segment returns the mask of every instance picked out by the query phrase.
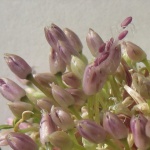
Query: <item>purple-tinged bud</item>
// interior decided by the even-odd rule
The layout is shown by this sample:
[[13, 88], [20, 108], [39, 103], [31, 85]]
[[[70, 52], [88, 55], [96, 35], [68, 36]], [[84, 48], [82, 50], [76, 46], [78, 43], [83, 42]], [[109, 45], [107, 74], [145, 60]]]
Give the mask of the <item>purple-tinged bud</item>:
[[47, 99], [46, 98], [42, 98], [42, 99], [37, 100], [37, 106], [41, 107], [40, 108], [40, 109], [44, 110], [48, 112], [50, 112], [51, 106], [52, 108], [52, 103]]
[[74, 104], [74, 99], [72, 95], [64, 89], [61, 87], [57, 85], [56, 86], [53, 82], [53, 84], [51, 84], [52, 90], [52, 94], [54, 98], [59, 105], [64, 108], [66, 108]]
[[49, 137], [49, 140], [52, 145], [57, 147], [61, 149], [62, 150], [71, 150], [72, 149], [74, 144], [73, 143], [70, 137], [66, 132], [60, 131], [55, 131], [57, 132], [53, 132]]
[[70, 112], [67, 112], [60, 107], [52, 107], [51, 112], [51, 117], [55, 124], [59, 127], [64, 131], [71, 129], [75, 128], [74, 127], [74, 123], [73, 119], [72, 119], [70, 114], [68, 113]]
[[81, 53], [83, 48], [83, 46], [78, 36], [71, 30], [67, 28], [66, 29], [65, 27], [64, 32], [68, 40], [72, 46], [77, 52]]
[[87, 34], [86, 41], [89, 49], [90, 49], [91, 53], [95, 58], [99, 52], [99, 49], [104, 42], [103, 41], [101, 38], [94, 30], [90, 29], [89, 28], [88, 36]]
[[131, 60], [135, 62], [139, 62], [143, 61], [146, 57], [146, 53], [138, 46], [131, 42], [127, 41], [128, 42], [123, 42], [122, 44], [122, 48], [126, 50], [128, 56]]
[[17, 76], [22, 79], [26, 79], [29, 74], [31, 74], [32, 70], [32, 69], [24, 59], [19, 56], [12, 54], [5, 54], [4, 57], [7, 64], [11, 71]]
[[21, 117], [23, 112], [26, 111], [32, 111], [33, 110], [33, 106], [30, 104], [25, 102], [15, 101], [17, 102], [9, 103], [8, 104], [8, 105], [10, 109], [15, 116], [20, 118]]
[[22, 133], [11, 132], [13, 133], [9, 133], [6, 138], [9, 145], [13, 150], [38, 150], [38, 148], [36, 144], [29, 136]]
[[148, 120], [146, 124], [145, 129], [146, 137], [147, 135], [150, 139], [150, 120]]
[[125, 30], [121, 32], [118, 36], [118, 40], [121, 40], [125, 38], [128, 33], [128, 30]]
[[112, 136], [116, 139], [122, 139], [127, 137], [128, 133], [128, 131], [126, 127], [123, 123], [117, 116], [117, 115], [114, 114], [110, 112], [106, 112], [103, 117], [103, 126], [106, 131]]
[[146, 127], [147, 120], [143, 115], [139, 114], [138, 116], [133, 116], [130, 122], [130, 127], [133, 135], [135, 146], [136, 144], [136, 147], [142, 150], [144, 150], [150, 147], [150, 138], [146, 136], [145, 129], [145, 125]]
[[49, 142], [49, 138], [48, 137], [49, 135], [56, 131], [56, 126], [52, 120], [50, 115], [48, 113], [44, 112], [42, 114], [42, 118], [40, 124], [40, 140], [42, 144], [44, 144], [48, 142]]
[[68, 73], [64, 73], [62, 76], [63, 83], [64, 81], [66, 85], [73, 88], [78, 88], [81, 84], [81, 80], [72, 72], [66, 72]]
[[105, 140], [106, 136], [106, 133], [102, 126], [90, 120], [81, 120], [79, 121], [78, 121], [77, 125], [77, 129], [80, 135], [84, 138], [94, 143], [99, 144], [97, 143], [101, 143]]
[[106, 80], [107, 76], [107, 75], [104, 69], [102, 68], [95, 67], [94, 65], [88, 65], [85, 70], [83, 78], [83, 91], [84, 91], [86, 95], [92, 95], [96, 93], [101, 90]]
[[21, 88], [21, 87], [11, 80], [6, 78], [0, 78], [0, 93], [7, 99], [13, 102], [14, 101], [18, 101], [23, 97], [27, 94], [26, 93], [25, 90]]
[[61, 72], [61, 73], [65, 72], [66, 68], [66, 65], [64, 60], [63, 60], [61, 55], [58, 54], [60, 53], [58, 53], [53, 49], [52, 48], [50, 52], [49, 59], [50, 71], [52, 75], [56, 74]]
[[132, 17], [127, 17], [121, 24], [122, 29], [123, 28], [126, 28], [131, 22], [132, 21]]
[[78, 107], [80, 107], [84, 105], [86, 101], [87, 97], [83, 91], [82, 89], [77, 89], [69, 88], [67, 89], [66, 89], [73, 97], [75, 101], [74, 105]]

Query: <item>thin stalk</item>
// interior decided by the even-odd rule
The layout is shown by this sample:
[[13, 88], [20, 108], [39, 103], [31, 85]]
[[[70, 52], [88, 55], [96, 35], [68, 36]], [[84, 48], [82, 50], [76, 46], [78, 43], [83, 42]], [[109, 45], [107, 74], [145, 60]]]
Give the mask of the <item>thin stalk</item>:
[[150, 65], [146, 57], [142, 62], [144, 63], [149, 72], [150, 72]]
[[48, 142], [44, 145], [46, 146], [46, 150], [52, 150], [52, 145]]
[[62, 74], [61, 73], [57, 73], [55, 76], [58, 84], [60, 87], [66, 88], [66, 87], [62, 81]]
[[40, 130], [36, 127], [28, 127], [30, 128], [22, 129], [17, 130], [22, 133], [26, 133], [32, 131], [36, 131]]
[[93, 119], [93, 108], [94, 102], [93, 104], [94, 100], [94, 96], [92, 95], [93, 96], [89, 96], [87, 105], [88, 109], [88, 113], [89, 119]]
[[82, 119], [79, 113], [75, 108], [74, 106], [70, 106], [69, 109], [74, 116], [79, 120]]
[[100, 122], [99, 109], [99, 100], [98, 102], [99, 97], [99, 93], [97, 93], [95, 97], [94, 107], [95, 115], [95, 119], [94, 117], [95, 121], [95, 122], [99, 123]]
[[114, 143], [111, 139], [107, 139], [109, 140], [106, 140], [106, 144], [110, 147], [111, 147], [112, 150], [123, 150], [117, 145], [119, 144]]

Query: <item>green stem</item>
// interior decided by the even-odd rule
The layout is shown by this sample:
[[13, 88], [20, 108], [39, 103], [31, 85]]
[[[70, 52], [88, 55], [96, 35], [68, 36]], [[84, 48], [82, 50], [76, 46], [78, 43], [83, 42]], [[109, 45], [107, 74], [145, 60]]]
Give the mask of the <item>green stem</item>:
[[75, 116], [78, 120], [82, 119], [80, 115], [77, 110], [76, 110], [74, 106], [70, 106], [69, 109], [74, 116], [75, 114]]
[[115, 150], [123, 150], [117, 145], [119, 144], [115, 144], [111, 139], [107, 139], [109, 140], [106, 140], [106, 144], [112, 149]]
[[142, 62], [144, 63], [149, 72], [150, 72], [150, 65], [146, 57]]
[[125, 148], [125, 150], [130, 150], [130, 148], [128, 144], [127, 139], [122, 139], [121, 141], [123, 144]]
[[52, 145], [48, 142], [44, 145], [46, 146], [46, 150], [52, 150]]
[[93, 108], [94, 102], [93, 104], [94, 100], [94, 96], [92, 95], [93, 96], [89, 96], [87, 106], [88, 104], [87, 108], [88, 106], [88, 113], [89, 119], [93, 119]]
[[99, 97], [99, 93], [97, 93], [95, 97], [96, 97], [95, 100], [94, 104], [95, 116], [95, 122], [99, 123], [100, 122], [99, 109], [99, 99], [98, 101]]
[[30, 128], [22, 129], [17, 130], [22, 133], [26, 133], [32, 131], [36, 131], [40, 130], [36, 127], [28, 127]]
[[62, 73], [58, 73], [55, 75], [58, 85], [64, 88], [66, 88], [66, 87], [62, 81]]

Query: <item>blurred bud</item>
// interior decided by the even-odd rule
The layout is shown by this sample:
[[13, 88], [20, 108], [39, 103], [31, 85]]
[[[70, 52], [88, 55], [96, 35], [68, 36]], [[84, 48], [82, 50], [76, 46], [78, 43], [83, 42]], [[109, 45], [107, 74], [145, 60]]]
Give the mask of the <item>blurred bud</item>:
[[23, 97], [27, 94], [26, 93], [25, 90], [21, 88], [21, 87], [11, 80], [6, 78], [0, 78], [0, 93], [7, 99], [13, 102], [14, 101], [18, 101]]
[[64, 89], [61, 87], [57, 85], [56, 86], [53, 82], [53, 84], [51, 84], [52, 89], [52, 93], [54, 98], [59, 105], [64, 108], [66, 108], [74, 104], [74, 99], [72, 95]]
[[106, 112], [103, 117], [103, 126], [106, 131], [112, 136], [116, 139], [122, 139], [127, 137], [128, 133], [128, 131], [126, 127], [123, 123], [117, 116], [117, 115], [114, 114], [110, 112]]
[[62, 76], [63, 83], [64, 82], [66, 82], [64, 83], [70, 87], [74, 88], [78, 88], [81, 84], [81, 80], [72, 72], [66, 72], [68, 73], [64, 73]]
[[103, 68], [99, 68], [92, 65], [88, 65], [85, 70], [84, 72], [83, 81], [83, 91], [84, 91], [86, 95], [92, 95], [96, 93], [101, 90], [106, 80], [107, 76], [107, 75], [104, 69]]
[[23, 122], [19, 124], [19, 129], [26, 129], [33, 126], [32, 125], [32, 124], [27, 122]]
[[91, 29], [89, 29], [88, 36], [87, 34], [86, 41], [89, 49], [90, 49], [91, 53], [95, 58], [99, 52], [99, 50], [100, 46], [104, 43], [100, 36], [93, 30]]
[[150, 139], [150, 120], [148, 120], [146, 124], [145, 129], [146, 137], [147, 135]]
[[62, 58], [61, 55], [60, 55], [53, 49], [52, 48], [50, 52], [49, 59], [50, 71], [52, 75], [54, 75], [60, 72], [62, 73], [65, 72], [66, 68], [66, 66], [65, 62]]
[[130, 24], [132, 20], [132, 17], [128, 17], [121, 23], [121, 27], [124, 28]]
[[65, 27], [64, 32], [68, 40], [74, 49], [80, 53], [82, 52], [83, 45], [82, 44], [78, 36], [71, 30], [67, 28], [66, 29]]
[[9, 145], [13, 150], [38, 150], [38, 148], [36, 144], [29, 136], [22, 133], [11, 132], [13, 133], [9, 133], [6, 138]]
[[56, 132], [56, 127], [54, 123], [51, 118], [51, 117], [48, 113], [44, 112], [42, 114], [42, 118], [40, 124], [40, 140], [42, 144], [44, 144], [48, 142], [49, 142], [48, 136], [54, 132], [55, 130]]
[[69, 88], [65, 90], [68, 91], [73, 97], [75, 101], [74, 105], [78, 107], [79, 106], [80, 107], [84, 105], [86, 101], [87, 97], [84, 93], [82, 89], [77, 89]]
[[37, 100], [37, 106], [41, 107], [39, 108], [44, 110], [46, 110], [44, 111], [50, 112], [51, 106], [52, 108], [52, 103], [48, 100], [46, 98], [42, 98], [42, 99]]
[[73, 143], [71, 139], [67, 133], [62, 131], [55, 131], [57, 132], [53, 132], [49, 137], [49, 140], [52, 145], [57, 147], [61, 149], [62, 150], [71, 150], [73, 147]]
[[103, 129], [101, 125], [99, 125], [94, 122], [90, 120], [81, 120], [79, 121], [78, 121], [77, 125], [77, 129], [81, 136], [86, 139], [94, 143], [98, 143], [97, 144], [102, 142], [104, 141], [106, 137], [106, 133], [104, 129]]
[[80, 79], [82, 79], [86, 65], [85, 62], [83, 62], [80, 58], [73, 56], [71, 60], [71, 69], [74, 74]]
[[147, 120], [143, 115], [139, 114], [138, 116], [133, 116], [130, 123], [130, 127], [133, 135], [135, 146], [136, 144], [136, 147], [142, 150], [146, 149], [150, 147], [150, 142], [149, 144], [150, 139], [146, 136], [145, 129], [145, 125], [146, 127]]
[[122, 44], [122, 48], [126, 50], [128, 56], [131, 60], [135, 62], [139, 62], [143, 61], [146, 57], [146, 53], [138, 46], [131, 42], [127, 41], [128, 42], [123, 42]]
[[51, 115], [52, 119], [57, 126], [58, 126], [64, 131], [71, 129], [74, 127], [74, 122], [72, 118], [71, 119], [71, 115], [60, 107], [55, 107], [53, 106], [51, 110]]
[[9, 103], [8, 104], [8, 105], [10, 109], [15, 116], [20, 118], [21, 117], [23, 112], [28, 110], [31, 111], [33, 110], [33, 106], [30, 104], [25, 102], [15, 101], [17, 102]]
[[128, 30], [125, 30], [121, 32], [118, 36], [118, 40], [121, 40], [125, 38], [128, 33]]
[[26, 79], [29, 74], [31, 74], [32, 70], [31, 68], [24, 59], [19, 56], [12, 54], [5, 54], [4, 57], [7, 64], [11, 71], [17, 76], [22, 79]]

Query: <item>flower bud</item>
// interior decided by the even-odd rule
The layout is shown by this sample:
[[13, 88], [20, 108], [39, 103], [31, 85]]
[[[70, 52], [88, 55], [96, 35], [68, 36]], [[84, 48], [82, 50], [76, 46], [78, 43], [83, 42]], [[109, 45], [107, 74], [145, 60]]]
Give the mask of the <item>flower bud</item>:
[[128, 17], [121, 23], [121, 27], [124, 28], [130, 24], [132, 20], [132, 17]]
[[58, 126], [64, 131], [71, 129], [74, 127], [74, 122], [72, 118], [71, 119], [71, 115], [60, 107], [52, 107], [51, 111], [51, 115], [52, 119], [57, 126]]
[[146, 57], [146, 53], [138, 46], [133, 43], [128, 41], [129, 42], [123, 42], [122, 46], [126, 51], [128, 56], [131, 60], [135, 62], [139, 62], [143, 61]]
[[61, 87], [57, 85], [56, 86], [53, 82], [53, 84], [51, 84], [52, 90], [52, 94], [54, 98], [59, 105], [64, 108], [66, 108], [74, 104], [74, 99], [71, 94]]
[[83, 46], [79, 38], [74, 32], [67, 28], [66, 29], [65, 27], [64, 32], [68, 40], [72, 46], [77, 52], [81, 53], [82, 51]]
[[103, 117], [103, 126], [106, 131], [112, 136], [116, 139], [122, 139], [127, 137], [128, 133], [128, 131], [126, 127], [123, 123], [117, 116], [117, 115], [114, 114], [110, 112], [106, 112]]
[[56, 132], [56, 127], [54, 123], [51, 118], [51, 117], [48, 113], [44, 112], [42, 114], [42, 118], [40, 124], [40, 140], [42, 144], [46, 144], [44, 143], [49, 142], [48, 136], [54, 132], [55, 130]]
[[49, 112], [52, 106], [52, 103], [48, 100], [45, 98], [37, 100], [37, 104], [40, 108], [41, 109], [45, 110], [45, 111]]
[[7, 99], [13, 102], [14, 101], [18, 101], [23, 97], [27, 94], [26, 93], [25, 90], [21, 88], [21, 87], [11, 80], [6, 78], [0, 78], [0, 93]]
[[54, 75], [61, 72], [61, 73], [65, 72], [66, 69], [66, 65], [64, 60], [62, 59], [61, 55], [57, 54], [59, 53], [57, 52], [53, 49], [52, 48], [50, 52], [49, 59], [50, 71], [52, 75]]
[[83, 91], [84, 91], [86, 95], [92, 95], [96, 93], [101, 90], [106, 80], [107, 76], [107, 75], [104, 69], [102, 68], [95, 67], [94, 65], [88, 65], [85, 70], [84, 72], [83, 81]]
[[135, 146], [136, 144], [136, 147], [142, 150], [146, 149], [150, 147], [150, 142], [149, 144], [150, 139], [146, 136], [145, 130], [146, 122], [147, 124], [147, 120], [143, 115], [139, 115], [137, 116], [133, 116], [130, 123], [130, 127], [133, 135]]
[[100, 46], [104, 43], [100, 36], [93, 30], [91, 29], [89, 29], [88, 36], [87, 34], [86, 41], [89, 49], [90, 49], [91, 53], [95, 58], [99, 52], [99, 50]]
[[33, 110], [33, 106], [30, 104], [25, 102], [15, 101], [17, 102], [9, 103], [8, 104], [8, 105], [10, 109], [15, 116], [20, 118], [21, 117], [23, 112], [28, 110], [31, 111]]
[[80, 86], [81, 82], [81, 80], [72, 72], [66, 72], [68, 73], [64, 73], [62, 76], [63, 83], [64, 82], [66, 82], [64, 83], [70, 87], [74, 88], [78, 88]]
[[18, 133], [12, 132], [13, 133], [9, 133], [6, 138], [9, 145], [13, 150], [38, 150], [38, 148], [36, 144], [29, 136], [22, 133]]
[[71, 60], [71, 69], [74, 74], [80, 79], [82, 79], [86, 65], [87, 64], [80, 59], [80, 58], [73, 56]]
[[31, 74], [32, 70], [31, 68], [24, 59], [19, 56], [12, 54], [5, 54], [4, 57], [7, 64], [11, 71], [17, 76], [22, 79], [26, 79], [29, 74]]
[[103, 129], [101, 125], [99, 125], [94, 122], [90, 120], [81, 120], [79, 121], [78, 121], [77, 125], [77, 129], [81, 136], [86, 139], [94, 143], [98, 143], [97, 144], [102, 142], [104, 141], [106, 137], [106, 133], [104, 129]]
[[62, 131], [55, 131], [57, 132], [53, 132], [49, 137], [49, 140], [52, 145], [57, 147], [61, 149], [62, 150], [71, 150], [73, 147], [73, 143], [71, 139], [67, 133]]
[[150, 139], [150, 120], [148, 120], [146, 124], [145, 129], [146, 137], [147, 135]]

